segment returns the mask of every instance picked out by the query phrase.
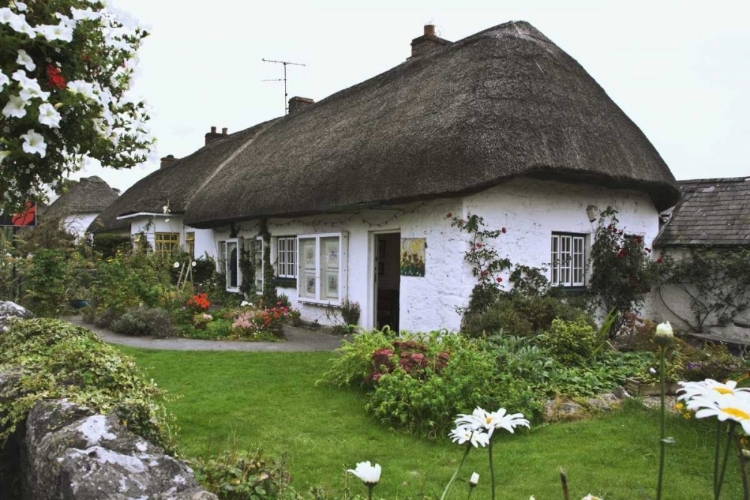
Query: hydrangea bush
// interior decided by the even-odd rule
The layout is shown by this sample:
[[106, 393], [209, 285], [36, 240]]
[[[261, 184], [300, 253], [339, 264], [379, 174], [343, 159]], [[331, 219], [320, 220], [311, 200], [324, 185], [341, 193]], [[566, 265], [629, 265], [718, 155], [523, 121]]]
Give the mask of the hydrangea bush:
[[0, 207], [17, 208], [30, 199], [43, 199], [43, 185], [48, 184], [60, 185], [64, 175], [79, 169], [85, 159], [94, 159], [112, 168], [129, 168], [145, 160], [154, 142], [145, 125], [149, 119], [144, 102], [135, 100], [128, 93], [137, 61], [136, 54], [142, 40], [148, 33], [133, 18], [111, 6], [109, 0], [28, 0], [24, 2], [12, 0], [0, 9], [0, 152]]

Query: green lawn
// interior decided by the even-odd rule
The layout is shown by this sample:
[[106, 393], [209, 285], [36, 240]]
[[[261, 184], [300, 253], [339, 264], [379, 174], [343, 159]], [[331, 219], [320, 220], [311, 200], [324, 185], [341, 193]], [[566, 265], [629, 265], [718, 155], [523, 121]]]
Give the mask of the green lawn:
[[[447, 441], [431, 441], [385, 428], [364, 412], [364, 395], [315, 384], [326, 368], [329, 353], [265, 353], [149, 351], [123, 347], [159, 385], [181, 398], [169, 404], [181, 428], [181, 446], [186, 455], [199, 455], [229, 444], [229, 438], [234, 435], [241, 448], [260, 448], [272, 456], [287, 453], [295, 488], [305, 492], [312, 485], [321, 485], [329, 492], [343, 497], [345, 468], [353, 468], [356, 462], [370, 460], [382, 464], [383, 474], [375, 495], [390, 499], [420, 498], [423, 493], [437, 498], [453, 472], [463, 450]], [[576, 500], [590, 492], [609, 500], [653, 499], [658, 465], [658, 414], [632, 405], [627, 410], [589, 421], [535, 427], [532, 432], [517, 436], [504, 435], [497, 442], [495, 454], [496, 471], [503, 490], [497, 498], [527, 500], [532, 493], [539, 500], [561, 498], [557, 473], [561, 466], [568, 472], [572, 498]], [[712, 425], [672, 417], [667, 431], [678, 443], [668, 448], [664, 499], [711, 499]], [[473, 500], [489, 498], [489, 478], [485, 449], [472, 452], [461, 476], [466, 477], [476, 470], [482, 476]], [[729, 500], [742, 497], [737, 468], [733, 461], [722, 498]], [[350, 476], [351, 492], [364, 493], [364, 488]], [[453, 498], [464, 498], [463, 484], [454, 489]]]

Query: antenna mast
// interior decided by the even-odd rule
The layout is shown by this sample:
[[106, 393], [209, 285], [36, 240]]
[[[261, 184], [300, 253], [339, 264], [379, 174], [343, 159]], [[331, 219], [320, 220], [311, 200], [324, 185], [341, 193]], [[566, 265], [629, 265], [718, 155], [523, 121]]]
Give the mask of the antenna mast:
[[289, 113], [288, 112], [288, 104], [287, 81], [287, 65], [307, 66], [305, 64], [286, 61], [273, 60], [269, 60], [262, 58], [262, 62], [274, 63], [283, 65], [283, 75], [284, 75], [282, 79], [272, 79], [260, 80], [263, 81], [284, 81], [284, 106], [285, 114]]

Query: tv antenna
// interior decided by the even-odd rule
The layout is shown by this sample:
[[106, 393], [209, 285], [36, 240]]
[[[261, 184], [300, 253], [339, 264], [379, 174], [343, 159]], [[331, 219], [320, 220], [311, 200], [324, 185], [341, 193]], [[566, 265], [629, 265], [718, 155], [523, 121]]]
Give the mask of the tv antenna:
[[283, 78], [279, 79], [270, 79], [260, 80], [265, 82], [284, 81], [284, 106], [285, 114], [289, 113], [288, 112], [288, 104], [287, 81], [287, 65], [307, 66], [305, 64], [286, 61], [273, 60], [269, 60], [262, 58], [262, 62], [274, 63], [283, 65]]

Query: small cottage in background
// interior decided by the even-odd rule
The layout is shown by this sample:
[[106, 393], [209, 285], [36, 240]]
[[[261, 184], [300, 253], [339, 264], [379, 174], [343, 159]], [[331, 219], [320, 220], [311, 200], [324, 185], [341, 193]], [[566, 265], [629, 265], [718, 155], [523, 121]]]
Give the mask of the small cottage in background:
[[[661, 260], [671, 258], [678, 262], [694, 262], [695, 270], [681, 274], [674, 284], [664, 286], [655, 292], [652, 302], [652, 314], [656, 317], [667, 319], [684, 328], [694, 331], [702, 331], [707, 335], [723, 340], [743, 340], [750, 343], [750, 308], [738, 308], [730, 304], [750, 306], [750, 274], [736, 271], [722, 272], [720, 276], [707, 276], [708, 268], [715, 259], [732, 253], [745, 252], [750, 256], [750, 177], [735, 178], [701, 179], [678, 181], [683, 196], [679, 203], [670, 211], [664, 214], [666, 222], [654, 243], [655, 251], [663, 256]], [[697, 280], [707, 283], [724, 284], [713, 288], [708, 295], [702, 294], [696, 285]], [[732, 287], [736, 292], [747, 286], [745, 295], [732, 292]]]
[[72, 181], [68, 190], [53, 202], [42, 214], [43, 219], [48, 221], [53, 220], [59, 221], [61, 227], [78, 238], [82, 238], [95, 218], [116, 200], [119, 196], [119, 191], [110, 187], [104, 180], [97, 176], [87, 177], [76, 181]]

